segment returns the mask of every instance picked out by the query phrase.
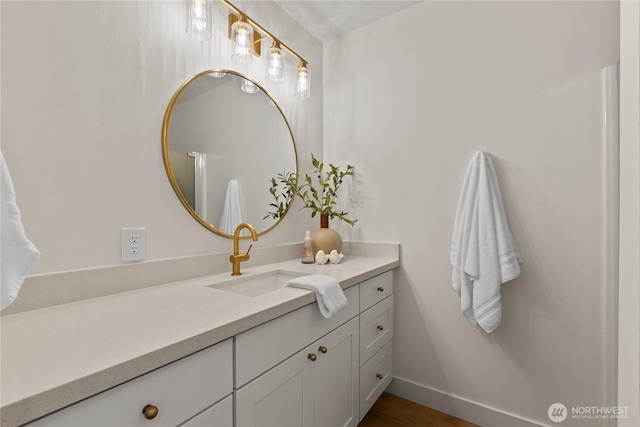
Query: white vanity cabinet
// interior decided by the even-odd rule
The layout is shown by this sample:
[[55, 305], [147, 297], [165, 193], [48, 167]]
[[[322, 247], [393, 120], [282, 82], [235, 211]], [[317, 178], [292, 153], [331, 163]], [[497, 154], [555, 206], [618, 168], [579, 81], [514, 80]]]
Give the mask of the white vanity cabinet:
[[232, 339], [224, 341], [89, 398], [31, 423], [28, 427], [59, 426], [63, 427], [116, 426], [134, 427], [139, 426], [151, 427], [184, 425], [189, 427], [204, 426], [231, 426], [233, 417], [232, 395], [233, 387], [233, 372]]
[[358, 399], [359, 377], [359, 294], [357, 285], [345, 290], [348, 301], [348, 306], [329, 319], [323, 318], [314, 303], [237, 336], [236, 341], [236, 427], [259, 426], [356, 426], [359, 420]]
[[391, 270], [345, 289], [348, 305], [328, 320], [322, 316], [316, 303], [312, 303], [243, 332], [233, 337], [30, 423], [29, 427], [57, 426], [72, 427], [108, 426], [239, 427], [272, 426], [355, 427], [392, 380], [393, 274]]
[[360, 420], [363, 418], [392, 380], [392, 347], [393, 325], [393, 271], [389, 271], [360, 283], [360, 383], [359, 387], [360, 401]]

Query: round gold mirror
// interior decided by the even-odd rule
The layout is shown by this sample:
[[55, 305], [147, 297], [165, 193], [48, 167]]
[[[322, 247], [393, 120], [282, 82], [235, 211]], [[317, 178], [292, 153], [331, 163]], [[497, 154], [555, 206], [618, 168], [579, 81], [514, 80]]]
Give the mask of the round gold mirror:
[[181, 85], [170, 100], [164, 118], [162, 134], [162, 146], [165, 169], [177, 196], [189, 213], [203, 226], [219, 235], [231, 238], [236, 226], [243, 222], [251, 223], [259, 235], [263, 235], [278, 225], [290, 208], [293, 195], [287, 192], [288, 183], [297, 182], [298, 163], [295, 142], [290, 125], [277, 103], [259, 84], [236, 72], [228, 70], [208, 70], [194, 76]]

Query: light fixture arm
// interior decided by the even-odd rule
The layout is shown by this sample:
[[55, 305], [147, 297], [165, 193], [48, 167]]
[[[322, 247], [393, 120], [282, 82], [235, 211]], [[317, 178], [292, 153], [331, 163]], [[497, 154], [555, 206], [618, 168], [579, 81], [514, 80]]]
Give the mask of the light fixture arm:
[[260, 33], [255, 35], [254, 42], [256, 46], [254, 51], [259, 57], [260, 53], [259, 45], [262, 39], [266, 37], [298, 59], [303, 66], [308, 67], [308, 61], [298, 54], [293, 50], [252, 19], [245, 13], [239, 9], [227, 0], [221, 0], [219, 1], [233, 11], [238, 16], [233, 18], [230, 14], [229, 20], [230, 26], [234, 20], [241, 20], [248, 23]]

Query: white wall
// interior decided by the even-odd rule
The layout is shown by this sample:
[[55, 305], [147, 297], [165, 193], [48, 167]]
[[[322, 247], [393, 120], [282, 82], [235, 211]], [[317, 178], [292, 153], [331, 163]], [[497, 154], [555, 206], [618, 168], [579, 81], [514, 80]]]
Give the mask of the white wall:
[[639, 364], [640, 358], [640, 1], [622, 1], [620, 10], [621, 24], [621, 83], [620, 150], [621, 154], [620, 171], [621, 186], [620, 191], [621, 208], [620, 229], [620, 272], [619, 331], [618, 397], [620, 405], [631, 407], [628, 419], [620, 421], [619, 426], [631, 427], [640, 425], [640, 368]]
[[[619, 5], [615, 2], [424, 2], [324, 45], [324, 161], [356, 164], [350, 210], [360, 221], [355, 229], [343, 228], [342, 233], [366, 241], [401, 241], [402, 256], [395, 294], [394, 375], [431, 389], [545, 424], [550, 423], [546, 412], [552, 403], [561, 402], [568, 406], [606, 405], [613, 402], [605, 389], [603, 259], [601, 69], [618, 61]], [[449, 254], [452, 226], [465, 169], [472, 154], [481, 148], [493, 154], [511, 228], [524, 260], [521, 277], [503, 286], [503, 324], [490, 336], [470, 326], [460, 312], [460, 302], [451, 285]], [[603, 420], [567, 420], [562, 425], [603, 425]]]
[[[142, 226], [147, 228], [147, 260], [231, 251], [231, 241], [208, 232], [187, 213], [172, 190], [162, 162], [161, 141], [162, 120], [168, 103], [176, 89], [193, 74], [212, 68], [228, 68], [236, 70], [258, 81], [272, 94], [290, 121], [297, 142], [301, 165], [306, 167], [310, 153], [322, 151], [322, 46], [271, 2], [237, 2], [237, 6], [304, 56], [309, 62], [314, 74], [312, 99], [301, 101], [294, 98], [293, 71], [297, 63], [290, 57], [288, 80], [282, 87], [266, 83], [263, 62], [241, 67], [230, 61], [230, 41], [226, 39], [228, 9], [214, 1], [214, 39], [200, 43], [186, 36], [186, 1], [24, 2], [1, 1], [1, 27], [2, 49], [1, 102], [2, 124], [1, 147], [13, 178], [27, 234], [43, 254], [37, 268], [37, 274], [120, 264], [121, 227]], [[317, 226], [307, 213], [295, 208], [277, 229], [260, 238], [255, 247], [301, 241], [305, 230]]]

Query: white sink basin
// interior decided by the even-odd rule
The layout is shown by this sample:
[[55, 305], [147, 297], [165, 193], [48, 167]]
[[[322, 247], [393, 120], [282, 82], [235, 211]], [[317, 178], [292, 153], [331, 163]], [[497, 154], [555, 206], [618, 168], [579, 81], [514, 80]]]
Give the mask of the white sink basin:
[[254, 274], [244, 274], [238, 277], [233, 277], [228, 280], [208, 286], [208, 287], [239, 294], [252, 297], [259, 296], [283, 288], [286, 283], [290, 280], [302, 274], [276, 270], [276, 271]]

